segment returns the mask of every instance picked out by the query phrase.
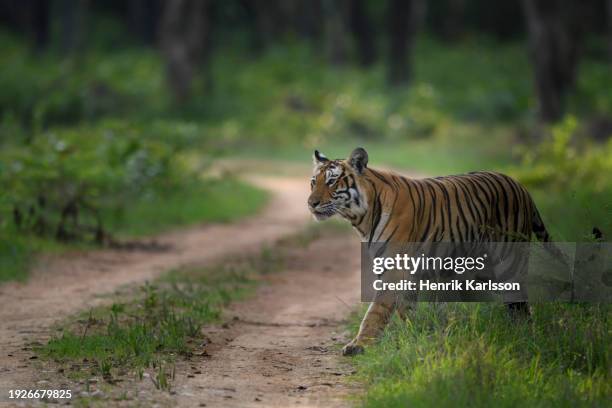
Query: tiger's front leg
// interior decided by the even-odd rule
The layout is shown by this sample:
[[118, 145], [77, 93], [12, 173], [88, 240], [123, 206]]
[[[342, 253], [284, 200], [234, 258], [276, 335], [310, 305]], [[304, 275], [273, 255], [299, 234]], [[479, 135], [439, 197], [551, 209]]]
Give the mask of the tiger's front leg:
[[342, 354], [346, 356], [359, 354], [364, 351], [365, 346], [372, 344], [388, 323], [395, 308], [395, 302], [388, 299], [382, 299], [375, 302], [371, 303], [361, 323], [357, 336], [342, 349]]

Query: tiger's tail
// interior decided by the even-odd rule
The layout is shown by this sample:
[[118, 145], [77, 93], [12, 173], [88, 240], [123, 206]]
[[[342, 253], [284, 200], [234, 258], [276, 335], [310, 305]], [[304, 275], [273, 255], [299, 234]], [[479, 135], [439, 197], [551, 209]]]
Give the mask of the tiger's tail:
[[536, 207], [534, 206], [532, 221], [532, 230], [537, 239], [542, 242], [551, 242], [551, 237], [547, 230], [543, 221]]
[[569, 261], [566, 255], [552, 242], [552, 238], [547, 230], [543, 221], [537, 209], [534, 204], [533, 216], [532, 219], [532, 230], [534, 234], [539, 241], [543, 243], [544, 249], [556, 258], [560, 260], [564, 265], [569, 267]]

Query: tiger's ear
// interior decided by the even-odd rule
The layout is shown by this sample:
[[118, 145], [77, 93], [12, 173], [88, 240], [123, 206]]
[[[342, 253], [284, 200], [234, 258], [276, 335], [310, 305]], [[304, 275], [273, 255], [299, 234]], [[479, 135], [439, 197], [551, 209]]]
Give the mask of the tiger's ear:
[[329, 160], [325, 155], [321, 153], [317, 150], [315, 150], [314, 153], [313, 158], [313, 162], [315, 166], [322, 164], [329, 161]]
[[361, 148], [362, 147], [358, 147], [353, 150], [348, 159], [349, 164], [358, 174], [362, 174], [366, 167], [368, 163], [368, 155], [365, 149]]

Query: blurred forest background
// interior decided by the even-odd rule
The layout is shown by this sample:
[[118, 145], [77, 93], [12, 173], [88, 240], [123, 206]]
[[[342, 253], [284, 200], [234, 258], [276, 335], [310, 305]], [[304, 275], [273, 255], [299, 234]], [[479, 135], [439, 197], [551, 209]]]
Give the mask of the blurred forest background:
[[432, 175], [487, 169], [508, 172], [529, 186], [555, 239], [569, 241], [588, 239], [593, 224], [612, 234], [612, 0], [533, 0], [494, 2], [483, 0], [149, 0], [1, 0], [0, 13], [0, 280], [22, 278], [34, 251], [50, 251], [76, 245], [112, 244], [115, 236], [137, 236], [196, 221], [229, 220], [251, 212], [265, 201], [264, 193], [229, 176], [212, 177], [210, 168], [218, 158], [258, 159], [280, 172], [288, 161], [308, 163], [314, 146], [334, 157], [344, 157], [358, 144], [369, 149], [372, 165], [386, 165]]

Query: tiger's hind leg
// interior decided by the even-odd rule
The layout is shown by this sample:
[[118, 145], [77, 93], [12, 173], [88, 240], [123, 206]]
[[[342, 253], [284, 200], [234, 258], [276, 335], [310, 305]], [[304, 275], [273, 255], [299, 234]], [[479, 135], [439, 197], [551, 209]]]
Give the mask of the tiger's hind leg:
[[513, 321], [526, 320], [530, 320], [531, 315], [530, 308], [528, 301], [527, 278], [529, 255], [530, 248], [527, 244], [515, 242], [511, 242], [503, 244], [495, 244], [493, 253], [495, 257], [504, 261], [497, 264], [494, 268], [496, 280], [500, 282], [510, 282], [519, 284], [519, 291], [507, 291], [502, 294], [502, 299], [509, 315]]

